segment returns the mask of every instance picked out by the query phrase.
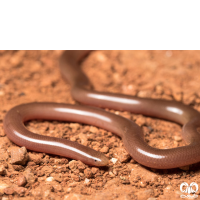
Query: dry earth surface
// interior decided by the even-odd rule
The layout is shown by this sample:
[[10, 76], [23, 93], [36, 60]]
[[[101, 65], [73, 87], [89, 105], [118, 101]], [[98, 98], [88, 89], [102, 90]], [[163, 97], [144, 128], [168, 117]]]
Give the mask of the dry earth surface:
[[[181, 168], [168, 170], [158, 170], [144, 167], [132, 159], [126, 151], [120, 138], [108, 131], [88, 125], [75, 123], [52, 121], [32, 121], [25, 123], [28, 129], [39, 134], [64, 138], [81, 143], [102, 152], [111, 160], [107, 167], [100, 168], [88, 166], [79, 161], [41, 153], [31, 152], [24, 147], [20, 147], [11, 142], [6, 136], [3, 129], [3, 118], [10, 108], [19, 104], [31, 102], [59, 102], [73, 104], [77, 103], [70, 96], [70, 85], [62, 79], [58, 65], [58, 60], [63, 51], [0, 51], [0, 199], [4, 200], [13, 199], [20, 199], [83, 200], [108, 200], [112, 199], [129, 200], [133, 199], [144, 200], [181, 199], [180, 184], [184, 182], [190, 183], [195, 182], [200, 185], [200, 176], [199, 163]], [[95, 90], [134, 95], [141, 97], [167, 99], [180, 101], [200, 111], [200, 51], [95, 51], [83, 62], [82, 67], [94, 86]], [[135, 121], [143, 130], [146, 142], [153, 147], [164, 149], [176, 147], [185, 145], [181, 135], [181, 126], [175, 123], [163, 120], [130, 113], [105, 109], [109, 111]], [[198, 191], [195, 195], [200, 195]]]

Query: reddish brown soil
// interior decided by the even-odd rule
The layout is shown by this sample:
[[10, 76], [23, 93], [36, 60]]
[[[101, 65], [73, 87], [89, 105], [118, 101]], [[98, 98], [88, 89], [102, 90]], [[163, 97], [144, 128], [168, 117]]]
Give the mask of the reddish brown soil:
[[[158, 170], [146, 168], [133, 160], [126, 152], [121, 139], [110, 132], [88, 125], [52, 121], [31, 121], [26, 124], [27, 128], [39, 134], [66, 138], [80, 143], [102, 152], [111, 160], [108, 167], [102, 168], [90, 167], [78, 161], [42, 153], [31, 152], [12, 143], [6, 136], [3, 129], [3, 119], [8, 110], [18, 104], [37, 101], [62, 102], [73, 104], [75, 103], [70, 94], [70, 86], [61, 77], [58, 65], [58, 59], [63, 51], [0, 51], [0, 58], [0, 183], [0, 199], [4, 200], [11, 199], [54, 199], [75, 200], [92, 199], [103, 200], [118, 199], [122, 200], [137, 199], [141, 200], [172, 199], [181, 199], [180, 183], [185, 182], [189, 183], [194, 182], [200, 185], [200, 179], [199, 163], [179, 169], [165, 170]], [[105, 91], [153, 98], [172, 99], [179, 101], [191, 106], [200, 111], [200, 60], [199, 51], [94, 51], [83, 64], [83, 69], [93, 84], [95, 89], [99, 91]], [[108, 110], [133, 120], [142, 127], [148, 145], [159, 148], [170, 148], [185, 145], [181, 135], [181, 126], [175, 123], [130, 113]], [[195, 194], [199, 195], [199, 191]]]

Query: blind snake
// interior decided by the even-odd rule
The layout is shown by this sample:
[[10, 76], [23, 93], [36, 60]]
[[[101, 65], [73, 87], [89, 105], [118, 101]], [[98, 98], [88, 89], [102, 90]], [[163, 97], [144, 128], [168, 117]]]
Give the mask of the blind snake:
[[[108, 158], [103, 154], [83, 145], [65, 139], [45, 136], [33, 133], [26, 129], [24, 122], [29, 120], [36, 119], [56, 120], [76, 122], [97, 126], [112, 132], [122, 138], [125, 148], [136, 161], [148, 167], [162, 169], [175, 168], [195, 163], [200, 161], [200, 113], [192, 108], [179, 102], [157, 99], [141, 98], [133, 96], [94, 91], [90, 82], [80, 68], [80, 63], [91, 51], [65, 51], [60, 59], [60, 69], [63, 76], [71, 85], [71, 95], [77, 101], [86, 105], [73, 105], [58, 103], [30, 103], [18, 105], [10, 110], [6, 115], [3, 122], [5, 132], [10, 140], [20, 146], [24, 146], [28, 149], [35, 151], [58, 155], [82, 161], [87, 164], [97, 166], [104, 166], [108, 164]], [[159, 149], [151, 147], [144, 141], [142, 131], [140, 127], [130, 120], [103, 110], [99, 108], [95, 108], [92, 106], [132, 112], [176, 122], [183, 125], [182, 134], [184, 139], [188, 145], [180, 147], [168, 149]]]

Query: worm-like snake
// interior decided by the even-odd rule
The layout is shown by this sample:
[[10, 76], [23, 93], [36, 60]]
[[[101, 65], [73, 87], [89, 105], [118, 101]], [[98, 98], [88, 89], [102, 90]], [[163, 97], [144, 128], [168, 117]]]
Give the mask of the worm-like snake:
[[[175, 168], [195, 163], [200, 161], [200, 113], [192, 108], [179, 102], [173, 101], [142, 98], [127, 95], [98, 92], [92, 90], [92, 85], [80, 68], [80, 63], [91, 51], [65, 51], [61, 57], [60, 62], [60, 67], [62, 75], [71, 84], [71, 93], [73, 98], [80, 103], [89, 105], [91, 106], [81, 105], [73, 105], [57, 103], [31, 103], [19, 105], [11, 109], [6, 115], [3, 123], [5, 132], [10, 140], [20, 146], [24, 146], [28, 149], [35, 151], [58, 155], [78, 160], [90, 165], [99, 166], [104, 166], [108, 164], [108, 158], [103, 154], [83, 145], [64, 139], [39, 135], [28, 131], [24, 125], [25, 121], [36, 119], [56, 120], [76, 122], [97, 126], [112, 132], [122, 138], [125, 148], [134, 159], [143, 165], [153, 168], [162, 169]], [[142, 131], [140, 127], [130, 120], [103, 110], [99, 108], [89, 107], [94, 106], [119, 110], [128, 111], [154, 117], [173, 121], [183, 125], [183, 129], [182, 134], [184, 139], [188, 145], [180, 147], [168, 149], [159, 149], [151, 147], [144, 141]]]

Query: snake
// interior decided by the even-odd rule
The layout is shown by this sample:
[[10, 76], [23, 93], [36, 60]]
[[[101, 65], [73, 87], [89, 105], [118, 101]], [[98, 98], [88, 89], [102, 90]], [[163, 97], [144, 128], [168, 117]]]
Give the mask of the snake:
[[[24, 146], [28, 149], [34, 151], [57, 155], [81, 161], [86, 164], [99, 167], [109, 165], [109, 159], [102, 153], [79, 143], [62, 138], [53, 137], [42, 135], [29, 131], [23, 123], [27, 121], [36, 119], [66, 121], [92, 125], [97, 127], [102, 128], [115, 134], [121, 138], [125, 148], [132, 158], [140, 164], [151, 168], [160, 169], [168, 169], [180, 167], [193, 164], [200, 161], [200, 113], [196, 110], [189, 106], [177, 101], [171, 100], [144, 98], [129, 95], [95, 91], [90, 81], [81, 68], [81, 63], [90, 55], [91, 51], [87, 50], [67, 50], [61, 55], [59, 65], [62, 76], [71, 85], [71, 94], [73, 99], [80, 104], [72, 104], [48, 102], [35, 102], [18, 105], [10, 109], [5, 116], [3, 122], [4, 131], [9, 139], [16, 144], [20, 146]], [[128, 111], [132, 113], [140, 114], [147, 116], [168, 120], [182, 125], [182, 136], [187, 145], [179, 147], [166, 149], [161, 149], [155, 148], [147, 144], [144, 139], [144, 135], [142, 129], [134, 121], [104, 110], [104, 108], [112, 109], [122, 111]]]

